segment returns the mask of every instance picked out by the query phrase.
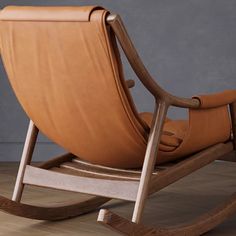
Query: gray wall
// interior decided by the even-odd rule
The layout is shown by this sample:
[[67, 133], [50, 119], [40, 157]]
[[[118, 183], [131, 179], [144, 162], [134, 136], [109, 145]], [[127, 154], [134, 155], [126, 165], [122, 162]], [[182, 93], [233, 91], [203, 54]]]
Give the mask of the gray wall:
[[[99, 0], [88, 0], [84, 1], [74, 0], [39, 0], [35, 1], [31, 0], [0, 0], [0, 8], [9, 5], [101, 5], [121, 15], [139, 53], [146, 65], [157, 82], [167, 90], [175, 94], [188, 97], [200, 93], [214, 92], [226, 89], [236, 88], [236, 0], [152, 0], [146, 1], [142, 0], [121, 0], [117, 1]], [[18, 103], [9, 85], [2, 64], [0, 66], [0, 161], [10, 161], [19, 160], [23, 142], [25, 137], [28, 120]], [[136, 80], [136, 88], [131, 90], [138, 108], [141, 111], [152, 111], [153, 107], [153, 99], [144, 89], [139, 82], [125, 60], [124, 65], [126, 78], [131, 78]], [[62, 150], [41, 135], [36, 151], [34, 160], [42, 160], [61, 152]], [[171, 110], [169, 115], [176, 118], [182, 117], [186, 115], [183, 110], [179, 109]]]

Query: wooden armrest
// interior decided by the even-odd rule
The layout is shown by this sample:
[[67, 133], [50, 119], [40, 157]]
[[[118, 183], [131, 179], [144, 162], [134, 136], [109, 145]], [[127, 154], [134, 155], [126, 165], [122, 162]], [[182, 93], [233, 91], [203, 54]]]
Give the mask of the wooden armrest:
[[194, 96], [193, 98], [198, 99], [200, 103], [200, 108], [213, 108], [222, 106], [236, 102], [236, 90], [225, 90], [224, 92], [218, 93], [213, 94], [203, 95]]
[[170, 94], [168, 94], [170, 102], [170, 105], [183, 108], [192, 108], [196, 109], [200, 107], [200, 101], [198, 99], [194, 98], [186, 98], [174, 96]]
[[138, 77], [142, 83], [149, 91], [153, 95], [157, 101], [163, 101], [167, 104], [185, 108], [195, 108], [199, 107], [200, 103], [198, 99], [194, 99], [180, 98], [172, 95], [167, 92], [159, 86], [149, 73], [139, 56], [132, 42], [129, 37], [127, 32], [119, 15], [114, 15], [110, 14], [112, 15], [108, 15], [107, 20], [108, 23], [112, 28], [115, 34], [118, 39], [123, 50], [131, 66]]
[[131, 88], [135, 86], [135, 81], [130, 79], [131, 80], [127, 80], [125, 81], [128, 88]]
[[191, 99], [182, 98], [174, 96], [173, 96], [169, 94], [167, 95], [169, 96], [171, 101], [170, 103], [175, 106], [189, 108], [198, 108], [205, 109], [214, 108], [234, 103], [236, 102], [236, 90], [225, 90], [225, 91], [218, 93], [211, 94], [205, 95], [199, 95], [195, 96]]
[[[228, 104], [233, 103], [236, 99], [236, 90], [232, 90], [226, 91], [222, 93], [211, 95], [195, 96], [191, 99], [174, 96], [170, 94], [160, 87], [152, 77], [144, 65], [135, 48], [127, 32], [119, 15], [110, 14], [107, 18], [107, 22], [112, 28], [115, 34], [118, 39], [123, 50], [131, 66], [138, 77], [143, 84], [155, 98], [158, 101], [164, 102], [168, 105], [171, 105], [179, 107], [188, 108], [208, 108], [217, 107]], [[130, 82], [127, 81], [128, 88]]]

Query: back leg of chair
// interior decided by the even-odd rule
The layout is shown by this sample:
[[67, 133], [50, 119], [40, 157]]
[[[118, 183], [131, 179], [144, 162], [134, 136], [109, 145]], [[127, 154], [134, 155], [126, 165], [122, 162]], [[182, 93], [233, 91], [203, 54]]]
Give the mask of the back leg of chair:
[[230, 103], [230, 107], [231, 117], [232, 123], [233, 139], [234, 148], [236, 151], [236, 102], [235, 102], [231, 104]]
[[26, 165], [30, 164], [32, 157], [38, 134], [39, 130], [38, 129], [33, 122], [34, 121], [30, 121], [29, 124], [26, 138], [23, 150], [19, 168], [17, 176], [13, 194], [12, 199], [13, 201], [20, 202], [22, 194], [24, 187], [23, 181]]
[[[13, 195], [11, 200], [0, 195], [0, 211], [2, 211], [14, 215], [32, 219], [43, 220], [50, 220], [52, 221], [57, 220], [61, 220], [70, 218], [82, 215], [92, 211], [99, 207], [105, 203], [111, 200], [111, 199], [104, 197], [93, 197], [89, 199], [81, 201], [82, 200], [74, 201], [70, 201], [63, 203], [54, 204], [49, 206], [48, 205], [44, 206], [42, 204], [38, 205], [32, 205], [20, 203], [24, 187], [24, 182], [23, 182], [26, 171], [26, 166], [30, 164], [32, 157], [34, 149], [36, 143], [39, 130], [32, 121], [30, 121], [25, 142], [21, 159], [16, 181], [14, 190]], [[42, 168], [53, 162], [56, 165], [55, 161], [51, 160], [42, 164]]]

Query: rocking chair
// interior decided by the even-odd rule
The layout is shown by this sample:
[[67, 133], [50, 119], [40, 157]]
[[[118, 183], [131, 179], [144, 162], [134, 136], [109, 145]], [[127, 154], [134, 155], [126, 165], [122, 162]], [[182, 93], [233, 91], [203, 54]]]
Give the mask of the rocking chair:
[[[224, 158], [226, 154], [234, 152], [236, 145], [236, 90], [229, 90], [217, 94], [196, 96], [190, 99], [173, 96], [161, 88], [148, 72], [138, 55], [127, 33], [119, 15], [110, 14], [107, 10], [96, 6], [74, 7], [22, 7], [14, 6], [4, 8], [0, 14], [0, 49], [3, 62], [12, 87], [20, 103], [30, 119], [29, 126], [12, 199], [0, 196], [0, 209], [11, 214], [39, 220], [59, 220], [84, 214], [101, 206], [112, 198], [135, 202], [132, 222], [106, 209], [101, 209], [97, 221], [124, 235], [176, 235], [200, 235], [215, 227], [236, 211], [236, 196], [234, 195], [227, 201], [193, 222], [173, 228], [153, 228], [141, 224], [141, 218], [147, 197], [215, 160]], [[50, 207], [24, 204], [20, 202], [23, 190], [25, 185], [30, 185], [96, 195], [85, 202], [67, 203]], [[118, 40], [131, 66], [139, 79], [155, 99], [156, 107], [154, 113], [146, 113], [138, 114], [128, 89], [134, 86], [133, 80], [124, 81], [122, 66], [116, 39]], [[50, 160], [37, 167], [31, 165], [31, 159], [39, 130], [53, 141], [70, 152]], [[170, 106], [189, 108], [189, 120], [172, 120], [166, 117], [167, 111]]]

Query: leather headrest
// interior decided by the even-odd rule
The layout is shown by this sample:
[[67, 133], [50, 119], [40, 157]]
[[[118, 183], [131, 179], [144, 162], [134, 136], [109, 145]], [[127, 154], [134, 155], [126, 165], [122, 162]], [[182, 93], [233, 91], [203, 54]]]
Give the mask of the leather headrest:
[[102, 9], [104, 8], [97, 6], [80, 6], [76, 7], [62, 6], [55, 6], [57, 7], [51, 6], [42, 7], [24, 6], [6, 6], [0, 13], [0, 20], [5, 21], [90, 21], [90, 17], [91, 13], [95, 10]]

